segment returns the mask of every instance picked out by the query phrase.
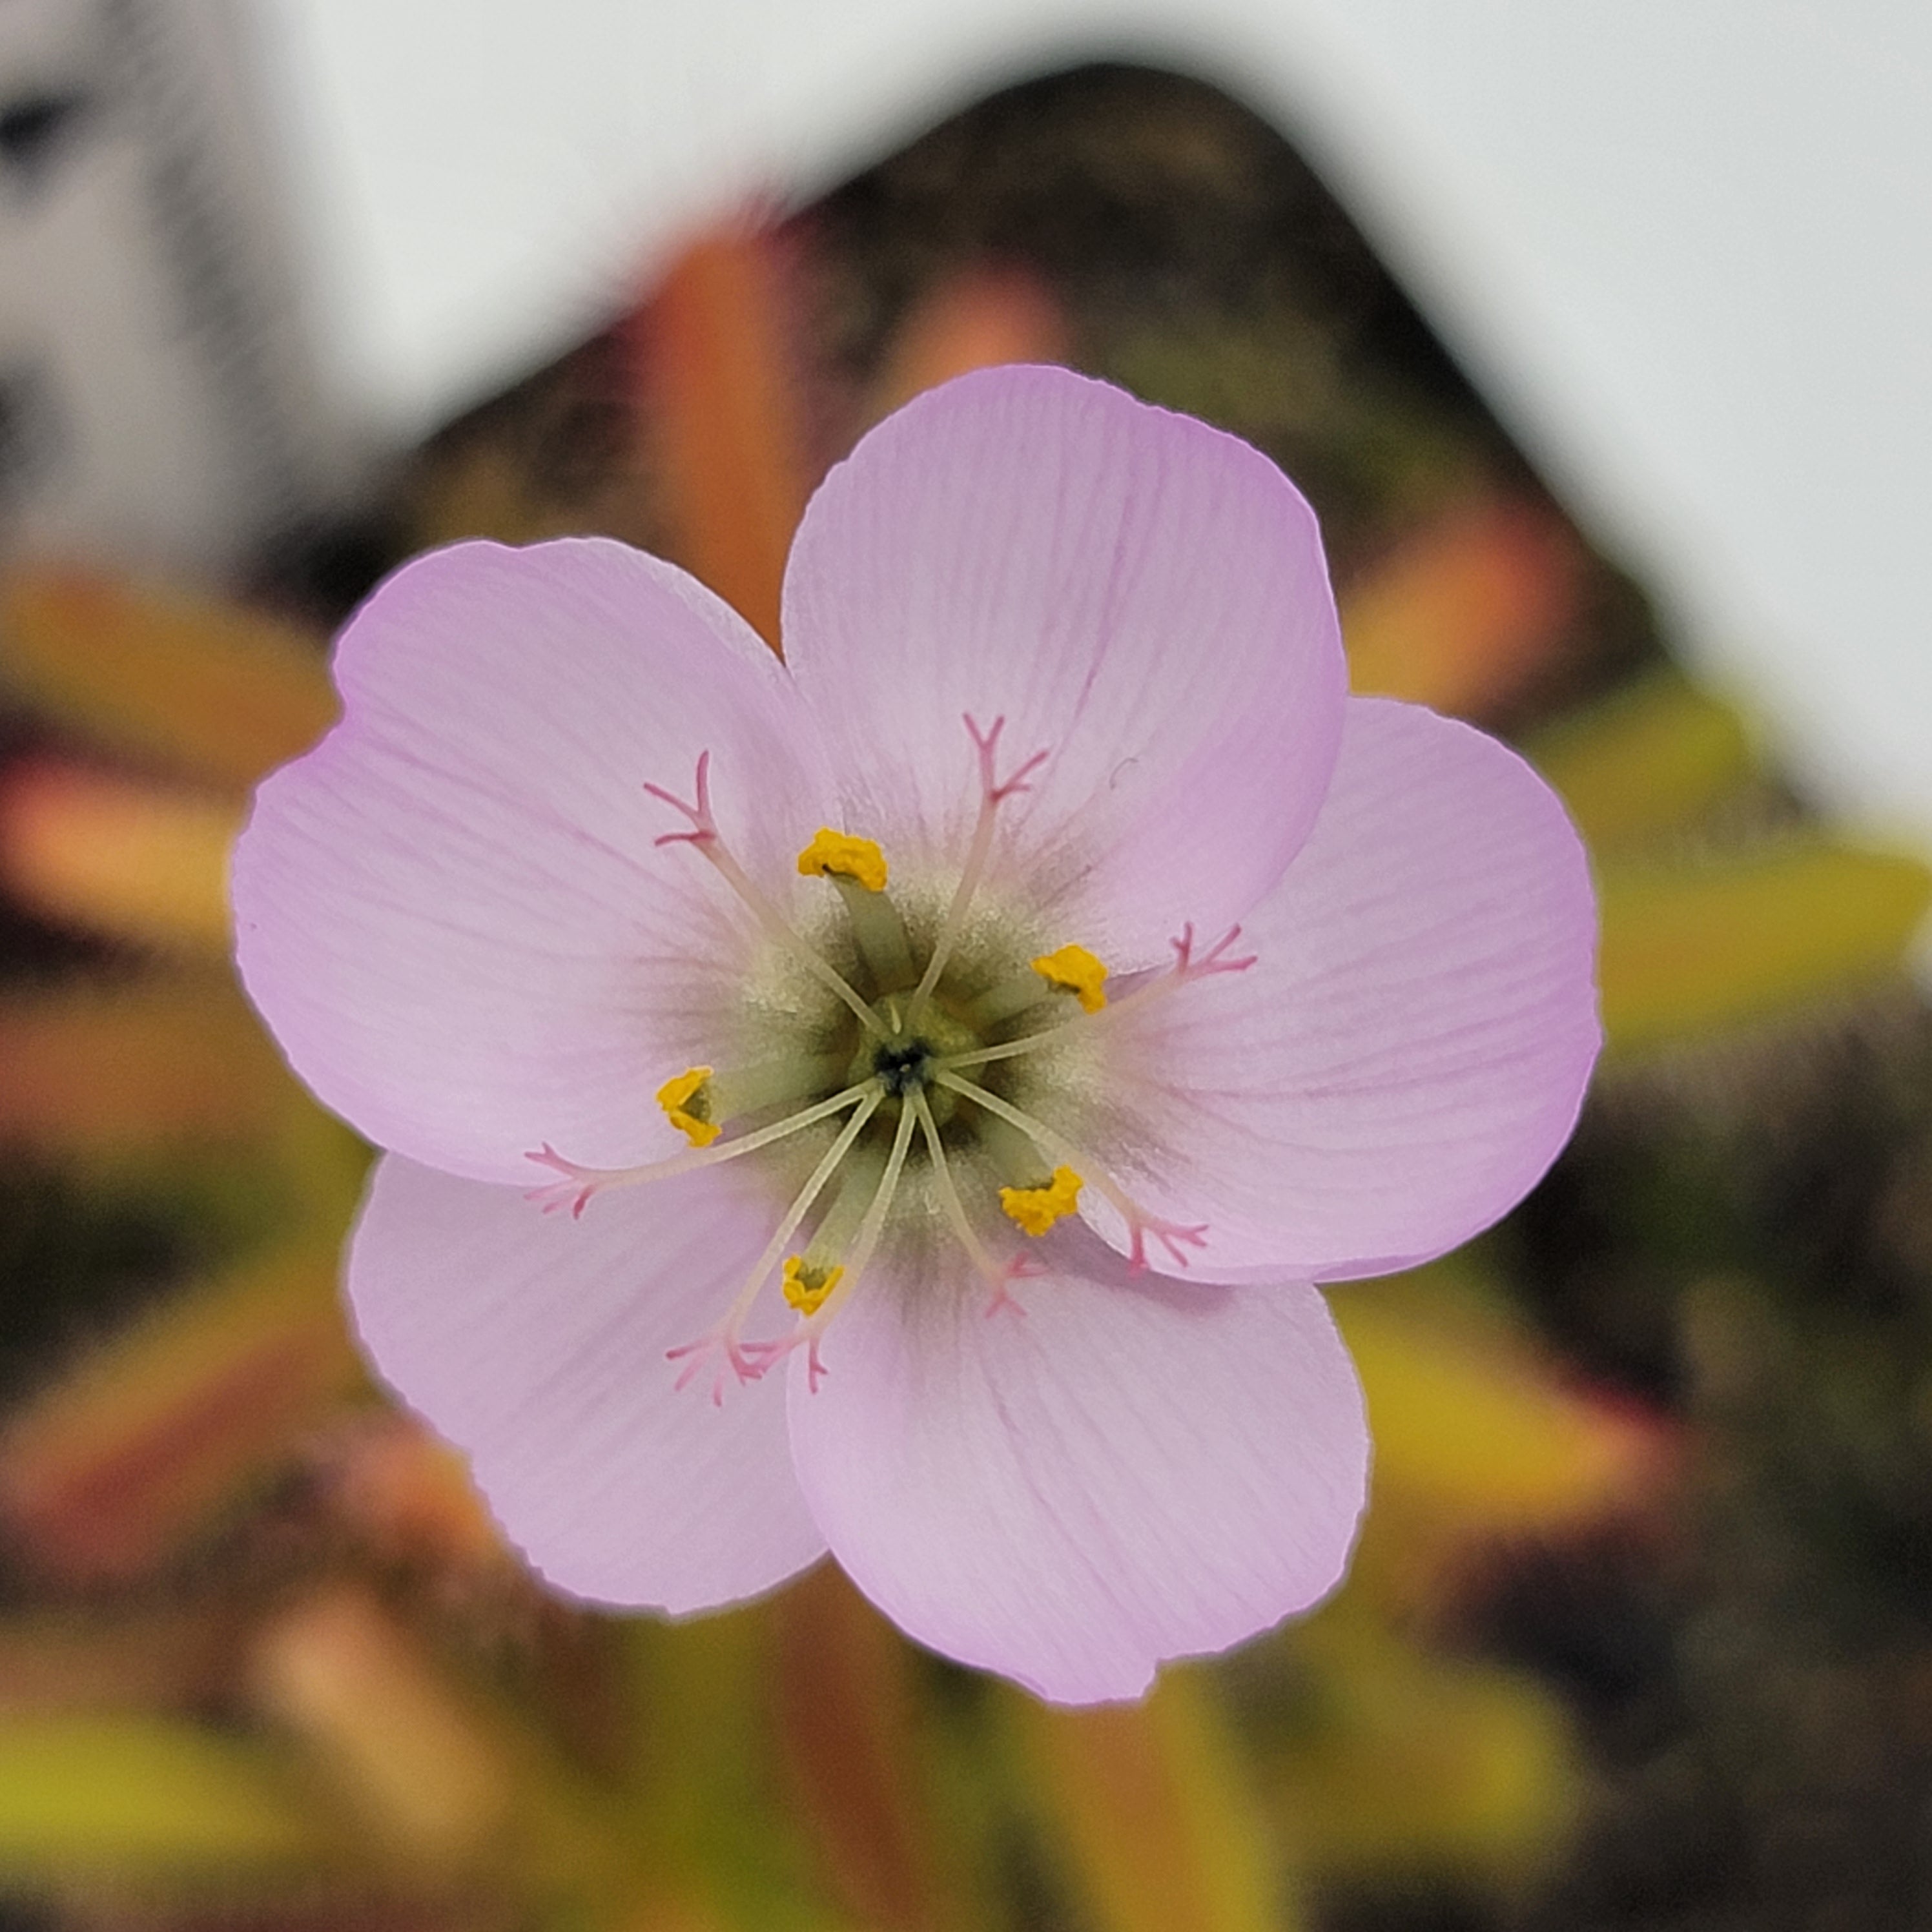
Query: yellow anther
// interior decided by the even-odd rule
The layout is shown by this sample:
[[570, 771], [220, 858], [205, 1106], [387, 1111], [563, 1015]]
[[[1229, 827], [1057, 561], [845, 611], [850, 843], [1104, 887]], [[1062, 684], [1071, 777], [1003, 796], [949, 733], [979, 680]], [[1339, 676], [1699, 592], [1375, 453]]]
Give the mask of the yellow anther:
[[798, 856], [797, 866], [800, 875], [808, 877], [835, 875], [850, 878], [872, 892], [883, 892], [887, 882], [887, 865], [879, 844], [871, 840], [821, 828]]
[[1108, 974], [1106, 966], [1088, 950], [1076, 944], [1067, 944], [1053, 952], [1036, 958], [1030, 962], [1034, 970], [1054, 988], [1075, 992], [1083, 1010], [1090, 1013], [1099, 1012], [1107, 1004], [1103, 984]]
[[1054, 1168], [1051, 1180], [1044, 1186], [1032, 1188], [1002, 1187], [1000, 1190], [1000, 1204], [1009, 1217], [1030, 1236], [1043, 1235], [1059, 1220], [1074, 1212], [1084, 1181], [1072, 1168], [1062, 1166]]
[[710, 1107], [708, 1082], [714, 1070], [708, 1066], [694, 1067], [666, 1082], [658, 1090], [656, 1097], [672, 1126], [684, 1133], [694, 1148], [706, 1148], [718, 1138], [721, 1129], [710, 1119]]
[[786, 1302], [807, 1317], [814, 1314], [836, 1286], [845, 1271], [839, 1264], [822, 1268], [807, 1264], [800, 1256], [788, 1257], [784, 1264], [782, 1287]]

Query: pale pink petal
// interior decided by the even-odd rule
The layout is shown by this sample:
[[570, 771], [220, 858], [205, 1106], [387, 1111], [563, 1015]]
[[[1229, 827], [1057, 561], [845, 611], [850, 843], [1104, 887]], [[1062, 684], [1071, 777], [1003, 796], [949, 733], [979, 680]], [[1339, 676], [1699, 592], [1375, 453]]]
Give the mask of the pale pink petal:
[[798, 884], [790, 862], [828, 809], [831, 794], [815, 727], [784, 670], [729, 610], [674, 568], [611, 542], [571, 539], [519, 550], [476, 542], [428, 554], [388, 578], [352, 620], [337, 650], [345, 717], [317, 748], [266, 782], [236, 850], [232, 880], [242, 977], [296, 1070], [323, 1100], [379, 1144], [478, 1180], [527, 1180], [526, 1151], [547, 1141], [584, 1165], [626, 1165], [682, 1147], [652, 1103], [664, 1080], [718, 1052], [718, 1012], [748, 952], [742, 912], [689, 844], [653, 844], [687, 822], [642, 788], [650, 781], [691, 800], [697, 759], [706, 750], [717, 819], [746, 866], [780, 896]]
[[[458, 1179], [390, 1155], [378, 1166], [350, 1250], [347, 1288], [359, 1336], [384, 1378], [438, 1431], [468, 1454], [477, 1483], [510, 1539], [556, 1588], [598, 1603], [686, 1612], [734, 1601], [767, 1589], [812, 1562], [824, 1548], [791, 1474], [781, 1375], [728, 1388], [714, 1406], [708, 1373], [680, 1392], [666, 1353], [714, 1328], [770, 1232], [770, 1218], [727, 1169], [598, 1196], [580, 1220], [544, 1214], [514, 1190]], [[766, 1334], [783, 1325], [776, 1294], [758, 1313]]]
[[1137, 1696], [1162, 1659], [1219, 1651], [1312, 1604], [1342, 1574], [1364, 1498], [1369, 1447], [1358, 1384], [1319, 1293], [1298, 1286], [1220, 1288], [1127, 1274], [1125, 1263], [1077, 1226], [1040, 1244], [1054, 1271], [1015, 1285], [1024, 1312], [988, 1309], [984, 1286], [955, 1280], [864, 1282], [827, 1331], [818, 1390], [795, 1362], [790, 1394], [792, 1439], [800, 1484], [835, 1555], [862, 1590], [915, 1639], [959, 1661], [1004, 1672], [1053, 1701], [1079, 1703]]
[[1326, 787], [1339, 734], [1346, 672], [1313, 512], [1271, 463], [1237, 440], [1060, 369], [1005, 368], [965, 376], [923, 396], [872, 431], [826, 481], [806, 510], [784, 584], [787, 657], [832, 742], [850, 826], [940, 862], [962, 860], [980, 792], [963, 714], [985, 729], [1004, 716], [1000, 778], [1038, 749], [1050, 754], [1028, 794], [1011, 802], [1015, 880], [1116, 969], [1158, 957], [1180, 919], [1232, 922], [1273, 883], [1308, 830]]
[[[1133, 1128], [1121, 1137], [1129, 1178], [1150, 1213], [1209, 1228], [1192, 1271], [1208, 1280], [1297, 1274], [1327, 1280], [1385, 1272], [1453, 1248], [1507, 1212], [1540, 1178], [1571, 1132], [1600, 1041], [1593, 968], [1598, 922], [1586, 856], [1560, 802], [1522, 760], [1491, 739], [1417, 706], [1353, 699], [1333, 788], [1312, 835], [1279, 886], [1246, 920], [1233, 953], [1258, 956], [1248, 970], [1206, 978], [1118, 1016], [1109, 1094]], [[1100, 1204], [1095, 1219], [1112, 1239], [1124, 1238]]]

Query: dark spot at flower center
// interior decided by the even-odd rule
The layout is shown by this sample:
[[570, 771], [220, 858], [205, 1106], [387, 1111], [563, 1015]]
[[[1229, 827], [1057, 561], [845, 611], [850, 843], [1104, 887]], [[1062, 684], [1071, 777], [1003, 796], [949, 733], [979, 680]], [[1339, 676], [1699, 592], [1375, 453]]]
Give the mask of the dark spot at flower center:
[[879, 1046], [874, 1057], [873, 1070], [889, 1094], [902, 1098], [925, 1087], [934, 1055], [932, 1048], [923, 1040], [914, 1040]]

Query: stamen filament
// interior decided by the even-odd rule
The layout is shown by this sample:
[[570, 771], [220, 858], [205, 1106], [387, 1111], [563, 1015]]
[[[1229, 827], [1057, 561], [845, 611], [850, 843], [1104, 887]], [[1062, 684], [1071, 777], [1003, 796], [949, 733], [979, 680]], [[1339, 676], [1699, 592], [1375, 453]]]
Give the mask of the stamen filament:
[[883, 1027], [849, 983], [798, 934], [742, 869], [723, 842], [712, 813], [708, 785], [709, 749], [700, 753], [696, 770], [696, 803], [688, 805], [664, 788], [646, 782], [643, 787], [646, 793], [677, 810], [692, 822], [692, 831], [663, 835], [655, 842], [658, 844], [680, 842], [692, 844], [733, 889], [770, 938], [788, 950], [848, 1006], [868, 1030], [883, 1037]]
[[[745, 1318], [818, 1196], [886, 1096], [884, 1089], [874, 1084], [812, 1172], [787, 1211], [716, 1330], [706, 1337], [668, 1352], [668, 1359], [694, 1357], [674, 1385], [681, 1389], [695, 1376], [710, 1347], [722, 1344], [741, 1381], [763, 1372], [764, 1360], [738, 1349], [736, 1338]], [[714, 1388], [714, 1400], [719, 1400], [720, 1389]]]
[[966, 916], [990, 854], [995, 822], [994, 808], [983, 800], [966, 863], [931, 956], [913, 995], [910, 1011], [915, 1016], [922, 1012], [937, 984], [963, 929]]
[[934, 1063], [934, 1073], [971, 1069], [1020, 1056], [1052, 1042], [1054, 1040], [1076, 1034], [1089, 1034], [1125, 1010], [1130, 1010], [1157, 987], [1170, 988], [1174, 983], [1172, 974], [1161, 974], [1156, 981], [1130, 990], [1094, 1013], [1083, 1012], [1005, 1042], [940, 1057]]
[[1000, 1024], [1034, 1009], [1058, 1005], [1054, 991], [1046, 985], [1038, 974], [1030, 970], [1011, 976], [991, 988], [965, 1006], [962, 1016], [968, 1024], [977, 1030]]
[[1197, 960], [1193, 956], [1193, 928], [1185, 926], [1181, 937], [1170, 942], [1177, 956], [1175, 965], [1163, 971], [1150, 973], [1125, 992], [1111, 997], [1099, 1010], [1082, 1012], [1005, 1042], [940, 1057], [934, 1062], [934, 1074], [974, 1068], [1018, 1056], [1074, 1033], [1088, 1034], [1114, 1021], [1123, 1013], [1142, 1010], [1154, 1000], [1166, 996], [1196, 980], [1220, 974], [1241, 971], [1256, 964], [1256, 954], [1230, 959], [1226, 954], [1242, 931], [1238, 924]]
[[[934, 1073], [934, 1082], [1014, 1126], [1049, 1157], [1100, 1174], [1100, 1164], [1051, 1127], [977, 1084], [944, 1070]], [[1098, 1177], [1093, 1184], [1104, 1193], [1111, 1184]]]
[[848, 1264], [848, 1280], [856, 1280], [870, 1262], [880, 1238], [906, 1160], [916, 1117], [913, 1110], [904, 1107], [878, 1190], [860, 1227]]
[[964, 1071], [1014, 1058], [1032, 1052], [1058, 1036], [1086, 1028], [1106, 1013], [1117, 1010], [1119, 1002], [1103, 1010], [1103, 1014], [1071, 1019], [995, 1046], [942, 1056], [932, 1063], [934, 1078], [940, 1072]]
[[1004, 784], [995, 783], [994, 760], [1006, 720], [1001, 716], [983, 735], [969, 714], [964, 721], [977, 753], [982, 790], [979, 812], [967, 860], [925, 970], [914, 992], [908, 1013], [916, 1022], [937, 985], [964, 927], [967, 915], [991, 854], [999, 805], [1009, 797], [1029, 789], [1026, 778], [1048, 756], [1043, 749], [1023, 763]]
[[912, 1105], [928, 1151], [935, 1190], [944, 1216], [979, 1274], [1003, 1290], [1010, 1272], [995, 1262], [971, 1226], [950, 1172], [938, 1126], [922, 1091], [912, 1096]]
[[844, 1274], [814, 1314], [802, 1326], [821, 1330], [857, 1284], [871, 1262], [880, 1240], [906, 1160], [916, 1116], [914, 1107], [902, 1107], [898, 1126], [877, 1191], [860, 1226], [849, 1256], [844, 1262]]
[[867, 1004], [844, 977], [791, 927], [744, 872], [734, 858], [715, 840], [699, 844], [698, 848], [748, 906], [769, 936], [789, 950], [829, 989], [842, 1000], [868, 1031], [883, 1036], [884, 1029]]
[[713, 1118], [726, 1125], [732, 1118], [793, 1101], [825, 1088], [846, 1070], [846, 1060], [838, 1054], [792, 1056], [754, 1062], [713, 1074], [709, 1083]]
[[874, 1148], [854, 1148], [836, 1178], [836, 1190], [800, 1258], [802, 1262], [822, 1273], [842, 1264], [872, 1199], [884, 1168], [884, 1156]]
[[565, 1183], [549, 1184], [532, 1191], [527, 1198], [544, 1201], [547, 1212], [572, 1198], [565, 1190], [569, 1183], [578, 1185], [572, 1211], [579, 1218], [592, 1195], [606, 1188], [656, 1180], [719, 1164], [776, 1143], [854, 1104], [870, 1093], [884, 1097], [875, 1079], [869, 1078], [781, 1120], [746, 1134], [660, 1161], [629, 1168], [602, 1169], [583, 1167], [565, 1160], [548, 1144], [525, 1157], [565, 1176]]
[[902, 988], [915, 976], [911, 951], [898, 910], [884, 891], [874, 892], [849, 878], [831, 874], [831, 880], [844, 904], [855, 944], [880, 988]]
[[1146, 1268], [1145, 1235], [1152, 1233], [1178, 1265], [1186, 1265], [1181, 1246], [1202, 1246], [1206, 1227], [1172, 1223], [1147, 1213], [1110, 1177], [1102, 1165], [1057, 1131], [994, 1094], [950, 1071], [935, 1070], [932, 1081], [1015, 1127], [1050, 1159], [1070, 1165], [1121, 1215], [1129, 1229], [1130, 1263], [1137, 1271]]

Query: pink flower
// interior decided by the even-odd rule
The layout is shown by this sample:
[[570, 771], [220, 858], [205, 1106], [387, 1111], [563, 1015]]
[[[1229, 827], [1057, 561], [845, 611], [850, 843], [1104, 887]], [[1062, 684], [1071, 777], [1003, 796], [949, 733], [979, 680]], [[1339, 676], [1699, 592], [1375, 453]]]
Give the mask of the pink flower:
[[1471, 729], [1398, 703], [1350, 699], [1314, 516], [1275, 468], [1238, 441], [1058, 370], [1009, 368], [965, 378], [916, 400], [866, 438], [812, 501], [789, 561], [782, 666], [728, 608], [673, 567], [607, 541], [452, 547], [400, 570], [352, 619], [338, 646], [341, 724], [262, 788], [233, 870], [242, 971], [293, 1065], [321, 1097], [384, 1148], [348, 1257], [348, 1289], [365, 1347], [397, 1391], [464, 1450], [508, 1533], [556, 1586], [592, 1600], [687, 1612], [764, 1592], [830, 1550], [872, 1599], [920, 1642], [1068, 1702], [1136, 1696], [1162, 1658], [1220, 1650], [1313, 1603], [1343, 1572], [1364, 1496], [1369, 1448], [1358, 1384], [1316, 1285], [1395, 1269], [1454, 1247], [1516, 1202], [1569, 1134], [1596, 1050], [1593, 902], [1582, 854], [1558, 804], [1516, 757]]

